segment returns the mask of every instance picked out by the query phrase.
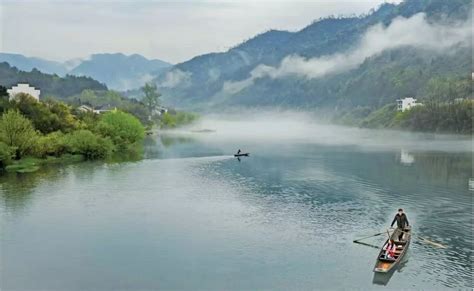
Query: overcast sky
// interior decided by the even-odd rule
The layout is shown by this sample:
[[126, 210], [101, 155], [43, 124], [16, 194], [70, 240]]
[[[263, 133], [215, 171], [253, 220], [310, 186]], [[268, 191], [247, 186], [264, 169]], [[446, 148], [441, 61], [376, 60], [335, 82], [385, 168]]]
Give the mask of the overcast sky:
[[[366, 13], [372, 8], [378, 7], [385, 0], [347, 0], [343, 1], [331, 0], [296, 1], [288, 0], [244, 0], [232, 1], [228, 0], [212, 1], [191, 0], [173, 1], [80, 1], [34, 0], [26, 1], [0, 0], [0, 48], [2, 52], [18, 53], [60, 61], [76, 58], [83, 58], [91, 54], [105, 52], [139, 53], [149, 58], [157, 58], [174, 63], [181, 62], [203, 53], [223, 51], [257, 34], [270, 29], [299, 30], [316, 19], [330, 15], [345, 15]], [[387, 2], [401, 2], [397, 0], [391, 0]]]

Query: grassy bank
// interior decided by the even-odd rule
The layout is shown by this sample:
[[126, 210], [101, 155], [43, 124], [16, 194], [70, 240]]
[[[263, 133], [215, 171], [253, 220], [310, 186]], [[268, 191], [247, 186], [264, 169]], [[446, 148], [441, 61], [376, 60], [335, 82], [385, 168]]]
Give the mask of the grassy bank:
[[59, 157], [50, 156], [43, 158], [27, 157], [11, 162], [11, 164], [5, 167], [6, 172], [10, 172], [25, 173], [34, 172], [40, 169], [42, 166], [55, 164], [59, 164], [63, 165], [68, 164], [80, 162], [85, 160], [85, 156], [78, 154], [65, 154]]

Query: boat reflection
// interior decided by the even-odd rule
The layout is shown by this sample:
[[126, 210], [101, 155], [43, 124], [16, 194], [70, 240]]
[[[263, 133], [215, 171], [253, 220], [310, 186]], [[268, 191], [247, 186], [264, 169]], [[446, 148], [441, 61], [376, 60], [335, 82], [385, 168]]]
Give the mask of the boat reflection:
[[407, 250], [407, 254], [403, 257], [399, 264], [390, 271], [386, 273], [382, 273], [374, 272], [374, 275], [372, 283], [376, 285], [381, 285], [386, 286], [389, 282], [395, 272], [402, 272], [404, 268], [408, 261], [409, 251], [410, 250]]

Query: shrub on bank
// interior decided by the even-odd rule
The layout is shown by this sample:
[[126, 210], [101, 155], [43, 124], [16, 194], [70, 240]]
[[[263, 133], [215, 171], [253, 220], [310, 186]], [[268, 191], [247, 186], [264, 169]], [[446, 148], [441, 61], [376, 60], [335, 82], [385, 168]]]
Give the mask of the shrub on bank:
[[14, 156], [14, 152], [13, 149], [3, 142], [0, 142], [0, 168], [2, 168], [9, 164], [10, 163], [13, 156]]
[[62, 132], [58, 131], [56, 132], [50, 133], [46, 135], [39, 137], [36, 145], [35, 156], [39, 157], [44, 158], [48, 156], [53, 156], [58, 157], [66, 153], [68, 149], [68, 145], [67, 145], [65, 136]]
[[82, 154], [85, 158], [90, 160], [95, 159], [100, 159], [105, 158], [111, 155], [115, 148], [113, 143], [110, 139], [99, 136], [88, 130], [79, 130], [71, 133], [66, 136], [66, 141], [67, 151], [73, 154]]
[[18, 110], [14, 110], [10, 109], [5, 113], [1, 116], [0, 123], [0, 140], [8, 146], [15, 151], [15, 158], [19, 159], [25, 155], [33, 152], [37, 141], [38, 135], [33, 126], [30, 120], [24, 117]]
[[102, 136], [110, 138], [114, 143], [116, 145], [121, 149], [125, 148], [132, 144], [136, 143], [143, 140], [145, 136], [145, 130], [143, 126], [139, 120], [131, 114], [120, 111], [113, 111], [105, 114], [101, 117], [99, 122], [97, 126], [97, 130]]
[[167, 112], [161, 115], [161, 128], [174, 128], [180, 126], [187, 125], [192, 123], [198, 119], [198, 115], [193, 113], [185, 112], [175, 112], [173, 113]]

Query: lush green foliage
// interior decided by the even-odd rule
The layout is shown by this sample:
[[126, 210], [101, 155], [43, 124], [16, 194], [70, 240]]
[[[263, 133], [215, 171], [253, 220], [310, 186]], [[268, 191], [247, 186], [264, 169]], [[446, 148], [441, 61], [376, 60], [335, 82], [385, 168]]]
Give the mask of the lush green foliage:
[[78, 130], [71, 133], [66, 136], [66, 144], [69, 152], [73, 154], [79, 154], [83, 155], [87, 159], [102, 159], [107, 157], [111, 155], [114, 150], [114, 145], [112, 141], [108, 138], [97, 135], [92, 132], [88, 130]]
[[7, 63], [0, 63], [0, 86], [9, 87], [21, 82], [26, 82], [35, 87], [41, 89], [41, 96], [55, 96], [59, 98], [64, 98], [81, 92], [86, 89], [99, 90], [107, 90], [106, 86], [89, 77], [80, 77], [69, 75], [62, 77], [55, 75], [47, 74], [43, 73], [36, 69], [34, 69], [30, 72], [21, 71], [14, 67], [12, 67]]
[[395, 125], [402, 128], [418, 131], [439, 132], [447, 132], [465, 134], [472, 134], [474, 101], [470, 100], [463, 100], [463, 101], [444, 103], [428, 103], [424, 106], [418, 106], [404, 112], [397, 113]]
[[56, 131], [43, 136], [40, 136], [38, 140], [36, 145], [35, 156], [39, 157], [44, 158], [48, 156], [54, 156], [58, 157], [68, 152], [69, 146], [67, 143], [66, 136], [60, 131]]
[[145, 131], [143, 126], [137, 118], [130, 114], [124, 112], [118, 111], [113, 111], [103, 114], [97, 126], [97, 130], [102, 136], [109, 137], [115, 144], [121, 148], [126, 148], [127, 145], [134, 144], [139, 141], [143, 140], [145, 135]]
[[10, 163], [14, 155], [13, 150], [12, 148], [3, 142], [0, 141], [0, 168], [2, 168], [6, 165]]
[[161, 127], [164, 128], [174, 128], [180, 126], [187, 125], [192, 123], [198, 119], [198, 115], [193, 113], [183, 112], [167, 112], [162, 114], [161, 119]]
[[146, 83], [144, 87], [143, 86], [142, 91], [144, 95], [142, 99], [143, 102], [148, 110], [151, 115], [155, 109], [159, 106], [159, 98], [161, 95], [157, 90], [157, 86], [153, 83]]
[[83, 104], [87, 105], [94, 108], [103, 108], [112, 109], [116, 108], [122, 111], [130, 113], [139, 119], [142, 124], [149, 125], [150, 123], [149, 112], [147, 108], [144, 103], [139, 101], [135, 99], [129, 99], [124, 97], [119, 93], [115, 91], [101, 91], [85, 90], [80, 94], [71, 96], [66, 100], [74, 106], [79, 106]]
[[0, 123], [0, 140], [8, 146], [15, 151], [15, 157], [20, 158], [26, 154], [31, 153], [34, 148], [37, 141], [38, 136], [30, 120], [29, 120], [22, 115], [16, 110], [9, 110], [1, 116]]
[[395, 103], [390, 103], [380, 108], [372, 107], [368, 106], [342, 110], [333, 116], [333, 121], [339, 123], [352, 125], [357, 124], [363, 127], [376, 128], [396, 128], [413, 130], [418, 131], [441, 132], [447, 132], [469, 134], [472, 130], [472, 96], [471, 87], [473, 83], [470, 79], [464, 78], [442, 77], [434, 77], [429, 79], [427, 86], [422, 89], [421, 95], [418, 101], [424, 104], [424, 106], [418, 106], [404, 112], [398, 112]]
[[139, 143], [143, 140], [145, 135], [143, 126], [138, 119], [131, 114], [116, 110], [102, 114], [98, 114], [90, 112], [76, 112], [69, 106], [61, 102], [50, 100], [43, 102], [39, 102], [27, 95], [21, 96], [15, 100], [8, 101], [4, 98], [1, 99], [0, 107], [3, 111], [0, 121], [0, 169], [10, 165], [8, 170], [28, 171], [38, 169], [38, 163], [25, 162], [25, 156], [43, 159], [49, 159], [53, 158], [62, 160], [62, 156], [73, 155], [79, 155], [87, 159], [101, 159], [110, 157], [114, 152], [120, 151], [121, 155], [131, 155], [135, 158], [141, 153]]
[[48, 133], [60, 130], [64, 132], [68, 132], [77, 128], [78, 124], [76, 118], [72, 115], [70, 106], [67, 105], [61, 102], [55, 101], [51, 99], [44, 102], [39, 102], [32, 97], [26, 94], [21, 93], [16, 95], [15, 101], [6, 103], [3, 106], [3, 110], [7, 109], [16, 109], [23, 115], [33, 122], [34, 127], [42, 133]]

